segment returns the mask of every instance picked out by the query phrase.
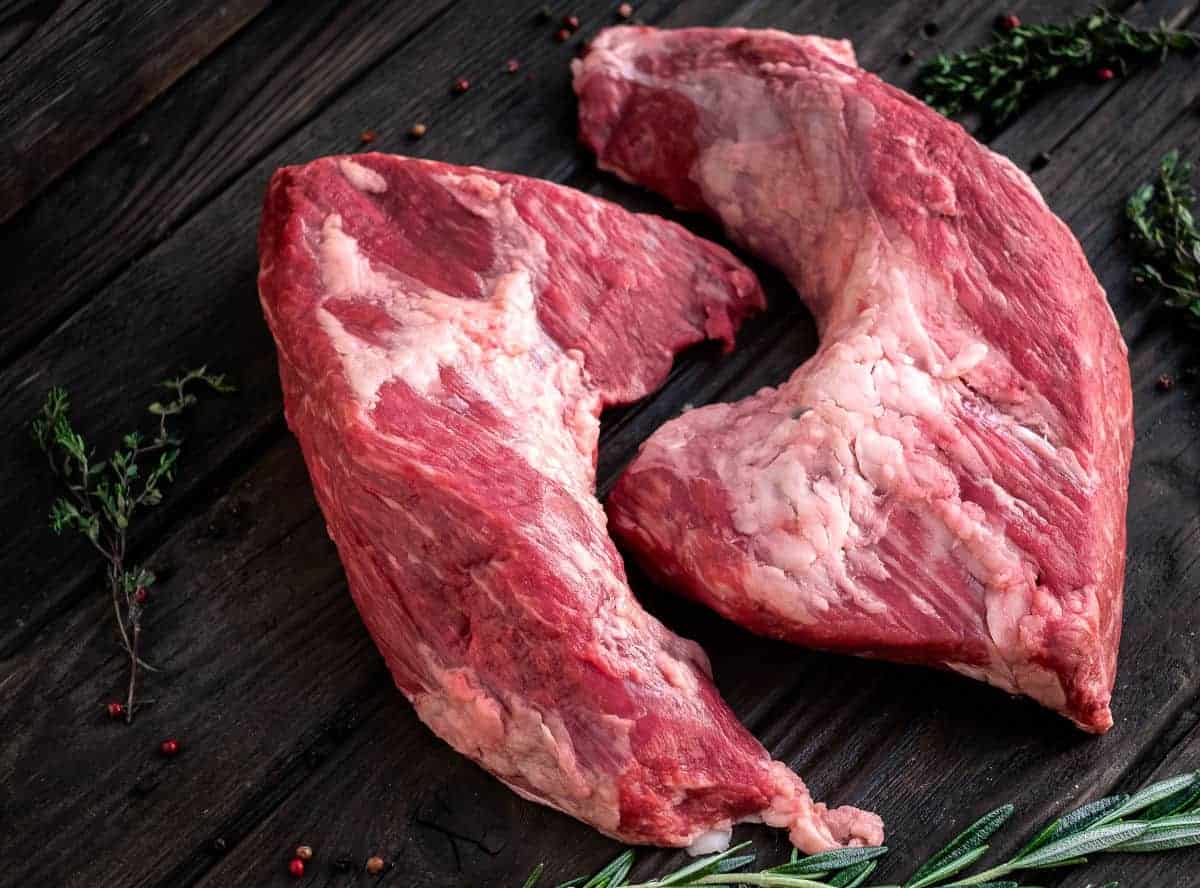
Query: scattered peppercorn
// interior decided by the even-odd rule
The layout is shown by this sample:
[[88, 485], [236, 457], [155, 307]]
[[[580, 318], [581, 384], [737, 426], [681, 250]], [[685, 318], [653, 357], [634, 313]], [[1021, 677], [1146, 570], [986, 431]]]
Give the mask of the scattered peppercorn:
[[902, 64], [911, 64], [916, 58], [916, 53], [910, 49], [906, 49], [902, 54], [900, 58]]
[[411, 125], [409, 132], [409, 136], [414, 139], [422, 139], [427, 132], [427, 126], [424, 124], [419, 122]]
[[171, 738], [163, 741], [160, 745], [160, 750], [163, 755], [170, 757], [177, 755], [180, 750], [180, 744], [176, 739]]
[[939, 33], [940, 28], [937, 23], [932, 21], [927, 23], [923, 26], [923, 33], [928, 37], [932, 37]]
[[385, 867], [385, 863], [383, 859], [377, 856], [371, 856], [366, 862], [366, 871], [372, 875], [377, 875], [383, 871]]
[[1010, 31], [1015, 29], [1021, 25], [1021, 20], [1014, 14], [1009, 13], [999, 16], [997, 20], [997, 27], [1006, 31]]
[[288, 866], [289, 873], [293, 876], [298, 878], [303, 876], [305, 871], [305, 866], [304, 861], [298, 858], [294, 858], [290, 862]]
[[542, 6], [535, 15], [535, 22], [542, 23], [550, 21], [553, 16], [552, 10], [547, 6]]
[[1031, 161], [1031, 169], [1035, 171], [1045, 168], [1048, 164], [1051, 158], [1050, 154], [1044, 151], [1043, 151], [1036, 154]]
[[574, 15], [567, 15], [562, 19], [563, 26], [573, 31], [577, 30], [580, 26], [580, 20], [578, 16]]
[[519, 71], [521, 66], [519, 59], [513, 58], [507, 61], [505, 68], [508, 73], [515, 73]]
[[1157, 386], [1158, 390], [1165, 392], [1172, 390], [1174, 388], [1175, 382], [1174, 378], [1168, 374], [1162, 374], [1157, 381]]
[[566, 28], [561, 28], [555, 33], [554, 38], [557, 42], [564, 43], [571, 38], [571, 32]]
[[617, 15], [622, 19], [629, 20], [632, 16], [634, 11], [633, 6], [629, 3], [621, 3], [617, 10]]
[[378, 137], [376, 132], [371, 129], [366, 129], [361, 132], [360, 137], [360, 142], [364, 144], [369, 144], [375, 141]]
[[347, 857], [339, 857], [333, 864], [335, 870], [345, 873], [351, 871], [355, 865], [353, 860]]
[[299, 845], [295, 851], [295, 857], [303, 861], [308, 861], [312, 859], [314, 853], [312, 847], [307, 845]]
[[143, 586], [139, 586], [135, 591], [135, 599], [138, 604], [145, 604], [148, 599], [148, 590]]
[[219, 854], [224, 853], [227, 849], [227, 841], [222, 837], [215, 837], [211, 843], [211, 847], [214, 852]]
[[1106, 67], [1097, 70], [1095, 75], [1098, 81], [1103, 82], [1111, 81], [1115, 77], [1115, 73], [1113, 69]]
[[115, 719], [120, 718], [124, 713], [124, 706], [119, 702], [110, 702], [105, 706], [108, 717]]

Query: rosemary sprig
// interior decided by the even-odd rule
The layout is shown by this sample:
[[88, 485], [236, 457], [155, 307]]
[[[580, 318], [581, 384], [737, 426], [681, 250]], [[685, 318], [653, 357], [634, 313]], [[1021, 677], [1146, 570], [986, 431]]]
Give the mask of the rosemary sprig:
[[1173, 150], [1161, 158], [1157, 179], [1138, 188], [1129, 198], [1126, 207], [1131, 246], [1139, 261], [1133, 270], [1134, 281], [1162, 293], [1168, 304], [1185, 309], [1200, 318], [1200, 234], [1194, 216], [1195, 196], [1191, 185], [1192, 165], [1180, 160], [1178, 152]]
[[140, 657], [142, 629], [141, 620], [148, 589], [155, 581], [154, 574], [143, 566], [126, 563], [128, 533], [133, 517], [142, 508], [158, 505], [163, 499], [163, 488], [173, 480], [182, 441], [170, 429], [168, 423], [198, 402], [191, 389], [200, 383], [221, 394], [234, 391], [223, 375], [208, 373], [204, 366], [159, 384], [170, 393], [170, 400], [152, 402], [147, 409], [158, 418], [157, 427], [149, 438], [136, 430], [125, 435], [108, 460], [100, 461], [69, 420], [70, 400], [64, 388], [52, 387], [32, 427], [33, 438], [46, 454], [52, 471], [60, 478], [67, 492], [54, 501], [49, 514], [51, 530], [58, 533], [74, 530], [86, 537], [106, 563], [106, 578], [118, 631], [130, 664], [125, 706], [115, 706], [129, 724], [134, 714], [138, 669], [156, 671]]
[[[865, 886], [887, 848], [846, 848], [801, 858], [795, 851], [787, 863], [757, 871], [746, 870], [756, 859], [747, 842], [692, 862], [678, 870], [649, 881], [626, 882], [634, 861], [633, 851], [625, 851], [595, 875], [562, 882], [556, 888], [696, 888], [700, 886], [754, 886], [758, 888], [1000, 888], [1019, 888], [1019, 882], [1005, 877], [1021, 872], [1073, 866], [1087, 862], [1087, 855], [1098, 853], [1143, 853], [1200, 845], [1200, 772], [1191, 772], [1150, 785], [1131, 795], [1115, 795], [1085, 805], [1049, 823], [1013, 857], [981, 872], [960, 878], [960, 874], [987, 854], [989, 841], [1011, 817], [1014, 806], [1004, 805], [978, 819], [922, 864], [903, 884]], [[537, 888], [544, 867], [539, 866], [524, 883], [524, 888]], [[1118, 888], [1118, 882], [1109, 882], [1102, 888]]]
[[1096, 75], [1106, 69], [1123, 75], [1133, 66], [1164, 58], [1169, 53], [1200, 47], [1200, 35], [1170, 28], [1164, 23], [1150, 30], [1137, 28], [1123, 18], [1102, 8], [1063, 25], [1018, 25], [1010, 29], [998, 27], [990, 44], [971, 51], [937, 56], [921, 68], [913, 90], [922, 100], [947, 116], [970, 110], [982, 114], [984, 131], [993, 132], [1054, 85], [1067, 80]]

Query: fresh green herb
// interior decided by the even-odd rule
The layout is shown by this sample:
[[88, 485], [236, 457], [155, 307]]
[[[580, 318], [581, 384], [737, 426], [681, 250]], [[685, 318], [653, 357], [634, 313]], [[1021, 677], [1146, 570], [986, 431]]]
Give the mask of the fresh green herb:
[[[988, 852], [988, 840], [1002, 828], [1014, 812], [1011, 805], [1002, 806], [978, 819], [922, 864], [903, 884], [874, 885], [867, 888], [1019, 888], [1019, 882], [1005, 877], [1019, 872], [1073, 866], [1087, 862], [1087, 855], [1098, 853], [1142, 853], [1200, 845], [1200, 772], [1191, 772], [1150, 785], [1131, 795], [1117, 795], [1089, 803], [1049, 823], [1011, 859], [971, 876], [959, 876]], [[560, 883], [557, 888], [692, 888], [699, 886], [754, 886], [758, 888], [861, 888], [875, 869], [886, 848], [846, 848], [801, 858], [795, 851], [787, 863], [757, 871], [746, 870], [755, 860], [747, 842], [695, 861], [667, 875], [637, 883], [625, 881], [634, 863], [633, 851], [624, 852], [597, 874]], [[543, 869], [540, 865], [524, 883], [524, 888], [536, 888]], [[1118, 888], [1117, 882], [1109, 882], [1102, 888]]]
[[998, 28], [990, 44], [969, 52], [937, 55], [919, 71], [914, 90], [917, 95], [946, 116], [974, 110], [982, 114], [984, 131], [993, 132], [1054, 85], [1072, 78], [1090, 77], [1102, 81], [1127, 72], [1133, 66], [1164, 58], [1169, 52], [1193, 49], [1200, 45], [1200, 35], [1167, 27], [1165, 23], [1147, 31], [1106, 10], [1099, 9], [1064, 25], [1017, 25], [1010, 29]]
[[1180, 159], [1177, 151], [1171, 151], [1160, 160], [1157, 180], [1141, 185], [1131, 196], [1126, 206], [1131, 246], [1139, 261], [1132, 271], [1135, 282], [1161, 293], [1168, 304], [1185, 309], [1200, 318], [1200, 234], [1194, 216], [1195, 197], [1191, 184], [1192, 166]]
[[211, 374], [203, 366], [160, 384], [170, 395], [169, 401], [151, 403], [147, 410], [158, 418], [157, 426], [150, 438], [135, 430], [123, 436], [120, 447], [102, 462], [69, 421], [70, 402], [65, 389], [52, 388], [32, 426], [33, 438], [48, 457], [51, 470], [61, 479], [67, 492], [50, 507], [50, 525], [56, 534], [75, 530], [87, 538], [106, 563], [106, 578], [119, 635], [129, 661], [129, 677], [125, 704], [109, 704], [109, 714], [123, 715], [127, 723], [133, 720], [138, 669], [156, 671], [140, 657], [143, 612], [155, 575], [144, 567], [127, 563], [128, 532], [133, 519], [140, 509], [160, 504], [164, 487], [173, 481], [181, 443], [168, 424], [198, 402], [191, 390], [201, 383], [222, 394], [234, 390], [223, 375]]

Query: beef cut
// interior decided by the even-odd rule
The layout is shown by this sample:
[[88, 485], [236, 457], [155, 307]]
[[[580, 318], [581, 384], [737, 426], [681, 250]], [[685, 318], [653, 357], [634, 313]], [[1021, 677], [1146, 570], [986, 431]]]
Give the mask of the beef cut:
[[783, 270], [813, 311], [822, 335], [820, 349], [786, 382], [741, 401], [693, 410], [653, 434], [608, 501], [614, 531], [656, 577], [757, 632], [824, 649], [944, 667], [1036, 699], [1091, 732], [1107, 731], [1121, 624], [1128, 472], [1132, 445], [1131, 394], [1125, 346], [1105, 297], [1077, 242], [1021, 171], [923, 104], [857, 67], [849, 43], [771, 31], [617, 28], [602, 32], [574, 68], [582, 136], [606, 169], [660, 192], [679, 206], [715, 214], [736, 240]]
[[570, 189], [518, 176], [379, 154], [327, 158], [276, 172], [268, 191], [260, 232], [261, 302], [277, 344], [287, 420], [300, 442], [320, 506], [344, 564], [354, 601], [397, 683], [430, 729], [524, 796], [564, 811], [623, 841], [709, 850], [727, 841], [732, 824], [750, 819], [789, 829], [793, 842], [806, 851], [881, 841], [881, 822], [872, 814], [814, 803], [800, 778], [765, 752], [718, 697], [704, 653], [645, 613], [633, 597], [593, 490], [600, 409], [642, 397], [663, 381], [676, 350], [709, 336], [729, 342], [743, 314], [763, 304], [757, 281], [731, 254], [662, 219], [634, 214]]

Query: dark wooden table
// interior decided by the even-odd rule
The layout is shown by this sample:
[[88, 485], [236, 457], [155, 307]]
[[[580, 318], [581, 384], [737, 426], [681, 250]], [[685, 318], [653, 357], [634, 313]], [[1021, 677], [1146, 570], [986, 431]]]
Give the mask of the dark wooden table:
[[[224, 886], [289, 884], [285, 862], [301, 840], [318, 849], [304, 885], [516, 886], [539, 860], [560, 878], [595, 868], [618, 847], [564, 816], [521, 800], [433, 737], [394, 688], [355, 613], [294, 442], [282, 422], [274, 353], [255, 295], [255, 233], [263, 187], [275, 166], [361, 149], [360, 132], [379, 134], [372, 147], [538, 175], [669, 215], [665, 204], [599, 173], [577, 145], [567, 65], [583, 37], [616, 20], [610, 0], [555, 0], [554, 14], [578, 13], [583, 32], [562, 46], [529, 1], [3, 0], [0, 4], [0, 554], [4, 589], [0, 601], [0, 884], [15, 886]], [[1090, 739], [1040, 708], [948, 674], [804, 652], [756, 639], [633, 578], [638, 595], [674, 628], [708, 648], [725, 698], [776, 756], [796, 766], [822, 798], [877, 809], [887, 821], [893, 853], [882, 875], [901, 876], [966, 819], [1009, 799], [1020, 809], [1001, 850], [1062, 807], [1200, 764], [1200, 597], [1200, 458], [1195, 333], [1131, 288], [1121, 223], [1122, 200], [1170, 146], [1198, 153], [1197, 60], [1177, 57], [1156, 71], [1054, 93], [991, 142], [1025, 168], [1041, 150], [1053, 157], [1033, 178], [1076, 233], [1111, 297], [1129, 347], [1137, 402], [1125, 627], [1112, 733]], [[129, 727], [104, 718], [101, 704], [120, 695], [126, 678], [96, 560], [81, 539], [53, 537], [44, 516], [56, 488], [29, 439], [27, 422], [52, 383], [70, 388], [78, 424], [102, 445], [137, 419], [157, 379], [204, 361], [235, 376], [239, 394], [205, 402], [188, 422], [180, 476], [163, 506], [146, 514], [133, 533], [134, 553], [163, 576], [148, 613], [146, 655], [165, 668], [145, 686], [154, 703]], [[827, 0], [641, 0], [637, 14], [648, 23], [769, 26], [853, 38], [863, 64], [903, 87], [916, 71], [901, 58], [979, 43], [1002, 6], [993, 0], [834, 3]], [[732, 357], [701, 347], [681, 357], [667, 386], [651, 400], [606, 417], [601, 448], [601, 492], [644, 436], [688, 402], [732, 399], [784, 378], [815, 346], [811, 322], [780, 278], [762, 267], [773, 309], [747, 326]], [[1102, 859], [1061, 884], [1196, 885], [1197, 853]], [[1194, 3], [1171, 0], [1127, 7], [1136, 20], [1193, 20]], [[1087, 7], [1086, 1], [1011, 4], [1025, 19], [1061, 18]], [[783, 855], [781, 835], [745, 827], [766, 855]], [[360, 863], [376, 852], [396, 865], [380, 878], [363, 875]], [[164, 737], [179, 737], [184, 752], [167, 761], [156, 750]], [[668, 863], [666, 852], [645, 852], [642, 873]], [[1160, 373], [1181, 376], [1172, 392], [1155, 390]], [[455, 77], [471, 78], [469, 93], [451, 96]], [[420, 142], [405, 136], [416, 121], [429, 128]], [[712, 225], [688, 218], [684, 223], [719, 239]], [[355, 862], [351, 874], [332, 867], [343, 856]]]

